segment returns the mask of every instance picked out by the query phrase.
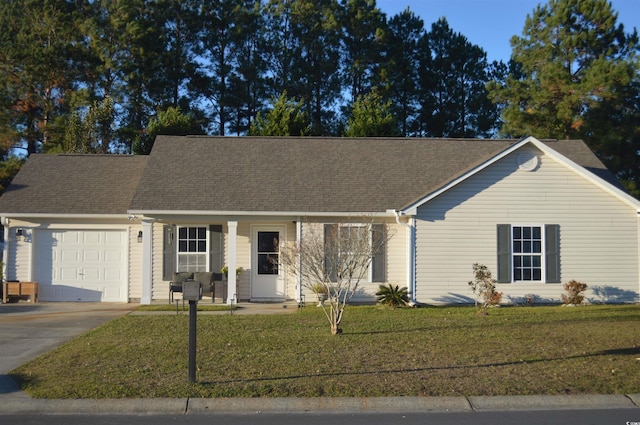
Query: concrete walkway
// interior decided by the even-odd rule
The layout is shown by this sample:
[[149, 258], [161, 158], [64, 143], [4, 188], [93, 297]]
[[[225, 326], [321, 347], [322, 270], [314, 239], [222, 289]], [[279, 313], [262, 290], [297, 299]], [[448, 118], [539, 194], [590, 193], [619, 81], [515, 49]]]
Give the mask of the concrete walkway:
[[[96, 303], [19, 303], [0, 305], [0, 415], [32, 413], [44, 414], [164, 414], [240, 413], [255, 412], [289, 413], [316, 412], [371, 412], [488, 411], [566, 409], [593, 409], [626, 408], [640, 410], [640, 394], [615, 395], [533, 396], [490, 397], [399, 397], [377, 398], [262, 398], [240, 399], [157, 399], [55, 400], [33, 399], [21, 390], [15, 382], [7, 375], [10, 371], [69, 340], [101, 325], [109, 320], [129, 314], [176, 314], [175, 311], [161, 312], [133, 312], [138, 304]], [[292, 313], [297, 311], [297, 304], [264, 304], [248, 303], [239, 305], [233, 314], [273, 314]], [[227, 312], [198, 312], [198, 314], [231, 314]]]

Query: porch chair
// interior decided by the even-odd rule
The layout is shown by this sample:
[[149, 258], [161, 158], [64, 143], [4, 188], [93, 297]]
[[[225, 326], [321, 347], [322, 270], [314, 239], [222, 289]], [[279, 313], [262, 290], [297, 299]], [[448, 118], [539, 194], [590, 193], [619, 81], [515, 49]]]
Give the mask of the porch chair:
[[173, 304], [174, 298], [174, 293], [176, 292], [183, 293], [183, 285], [184, 281], [194, 278], [194, 272], [175, 272], [172, 281], [170, 281], [169, 286], [169, 302]]
[[196, 281], [201, 282], [204, 294], [211, 294], [211, 303], [215, 303], [215, 282], [216, 278], [221, 279], [221, 274], [212, 272], [195, 272], [193, 279]]

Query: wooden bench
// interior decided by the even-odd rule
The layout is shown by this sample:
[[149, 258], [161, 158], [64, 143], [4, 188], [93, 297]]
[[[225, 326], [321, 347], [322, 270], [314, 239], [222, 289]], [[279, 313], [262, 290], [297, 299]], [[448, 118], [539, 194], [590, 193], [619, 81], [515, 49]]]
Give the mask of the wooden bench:
[[38, 302], [38, 282], [12, 282], [3, 282], [2, 300], [3, 304], [7, 302], [8, 297], [13, 296], [21, 297], [28, 296], [30, 302]]

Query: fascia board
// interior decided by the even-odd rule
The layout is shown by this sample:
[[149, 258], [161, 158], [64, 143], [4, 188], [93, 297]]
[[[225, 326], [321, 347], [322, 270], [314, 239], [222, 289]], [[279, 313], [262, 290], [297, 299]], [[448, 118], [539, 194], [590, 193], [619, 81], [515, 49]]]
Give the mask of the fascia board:
[[382, 212], [331, 212], [287, 211], [222, 211], [182, 210], [131, 210], [127, 212], [129, 215], [154, 217], [155, 216], [189, 216], [193, 217], [212, 216], [237, 217], [288, 217], [292, 216], [313, 217], [361, 217], [365, 216], [378, 217], [389, 217], [394, 215], [388, 211]]
[[116, 219], [128, 219], [128, 214], [68, 214], [34, 213], [22, 213], [0, 212], [0, 216], [12, 219], [48, 219], [52, 218], [55, 219], [107, 219], [111, 220]]

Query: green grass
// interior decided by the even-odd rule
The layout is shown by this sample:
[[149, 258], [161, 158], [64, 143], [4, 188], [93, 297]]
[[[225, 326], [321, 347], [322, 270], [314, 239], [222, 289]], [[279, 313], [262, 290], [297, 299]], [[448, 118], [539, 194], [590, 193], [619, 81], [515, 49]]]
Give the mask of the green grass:
[[188, 315], [128, 316], [112, 321], [17, 369], [12, 374], [30, 395], [41, 398], [203, 397], [419, 396], [567, 394], [592, 393], [640, 393], [640, 305], [621, 306], [553, 307], [515, 307], [492, 309], [487, 317], [479, 317], [473, 307], [422, 308], [389, 310], [377, 307], [348, 307], [343, 322], [344, 334], [334, 337], [320, 309], [308, 307], [297, 313], [276, 315], [198, 315], [197, 383], [188, 383]]
[[[176, 307], [175, 303], [173, 304], [160, 304], [142, 305], [137, 308], [136, 307], [136, 311], [153, 312], [176, 311]], [[228, 305], [217, 304], [213, 304], [197, 303], [197, 311], [229, 311], [232, 309], [236, 310], [238, 307], [235, 305], [232, 307]], [[187, 301], [183, 306], [182, 302], [178, 302], [178, 311], [184, 312], [189, 310], [189, 304]]]

